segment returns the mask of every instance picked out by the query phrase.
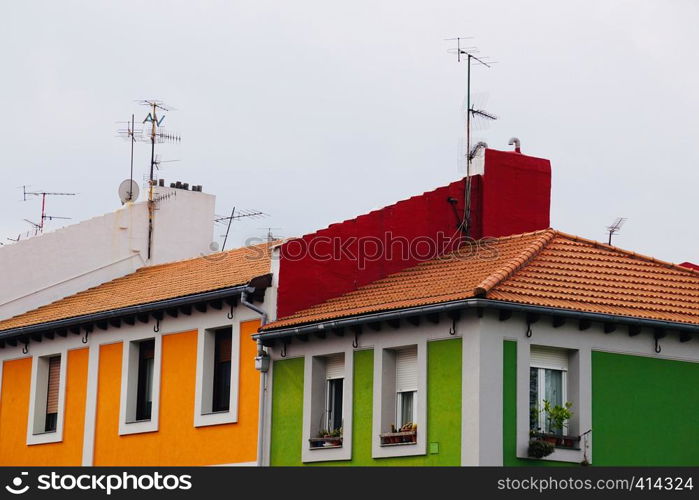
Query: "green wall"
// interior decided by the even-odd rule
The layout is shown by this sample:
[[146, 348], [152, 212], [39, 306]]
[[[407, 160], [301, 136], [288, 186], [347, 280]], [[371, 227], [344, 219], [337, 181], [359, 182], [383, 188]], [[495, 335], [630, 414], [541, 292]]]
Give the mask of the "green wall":
[[292, 465], [300, 462], [301, 458], [300, 446], [298, 445], [302, 438], [302, 410], [304, 375], [304, 358], [295, 358], [286, 360], [274, 362], [273, 377], [272, 416], [270, 461], [272, 465], [277, 464]]
[[[375, 459], [371, 456], [373, 398], [373, 373], [374, 351], [363, 350], [354, 352], [353, 448], [352, 460], [315, 463], [311, 465], [348, 465], [365, 466], [388, 465], [395, 466], [406, 465], [459, 465], [461, 452], [461, 338], [428, 342], [428, 362], [427, 455], [421, 456]], [[274, 362], [273, 388], [271, 465], [303, 465], [301, 459], [303, 388], [303, 358], [279, 361]], [[438, 448], [438, 453], [431, 453], [435, 442]]]
[[592, 384], [593, 458], [595, 465], [643, 466], [648, 465], [699, 466], [699, 363], [693, 363], [599, 352], [592, 352]]
[[[620, 466], [643, 466], [699, 465], [699, 389], [699, 363], [693, 363], [665, 360], [655, 358], [598, 352], [592, 352], [592, 399], [593, 465]], [[540, 466], [577, 465], [553, 461], [520, 459], [516, 457], [516, 388], [517, 342], [505, 340], [503, 356], [503, 456], [505, 466]]]

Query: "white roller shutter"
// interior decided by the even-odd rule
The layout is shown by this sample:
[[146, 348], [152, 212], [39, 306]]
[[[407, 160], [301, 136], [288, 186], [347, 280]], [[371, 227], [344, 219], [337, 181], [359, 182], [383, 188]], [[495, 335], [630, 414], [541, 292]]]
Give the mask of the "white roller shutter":
[[568, 371], [568, 350], [542, 346], [531, 346], [530, 357], [530, 366], [533, 367], [559, 370]]
[[417, 346], [407, 347], [396, 351], [396, 392], [417, 391]]
[[334, 354], [326, 357], [326, 379], [333, 379], [344, 378], [345, 374], [344, 363], [344, 354]]

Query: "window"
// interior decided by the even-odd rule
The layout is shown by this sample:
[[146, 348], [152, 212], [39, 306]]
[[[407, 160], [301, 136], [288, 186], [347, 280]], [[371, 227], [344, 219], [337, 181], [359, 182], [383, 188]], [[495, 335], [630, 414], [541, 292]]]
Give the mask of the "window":
[[141, 341], [138, 345], [138, 381], [136, 413], [136, 421], [151, 420], [153, 396], [153, 380], [154, 358], [155, 343], [153, 339]]
[[416, 424], [417, 416], [416, 406], [417, 402], [417, 349], [415, 345], [407, 348], [396, 350], [396, 428], [399, 430], [406, 427], [409, 424]]
[[350, 348], [344, 352], [316, 353], [306, 353], [304, 357], [302, 441], [301, 457], [303, 462], [316, 462], [352, 459], [352, 434], [353, 352]]
[[157, 431], [159, 426], [159, 405], [161, 370], [162, 336], [137, 338], [123, 342], [123, 352], [120, 407], [119, 434], [123, 435]]
[[212, 400], [212, 412], [221, 412], [228, 411], [230, 406], [231, 364], [231, 351], [232, 331], [231, 327], [215, 331], [214, 338], [213, 381]]
[[325, 407], [326, 415], [326, 425], [325, 429], [329, 432], [340, 431], [343, 425], [343, 414], [342, 410], [343, 406], [344, 358], [344, 354], [340, 354], [326, 357], [326, 403]]
[[[427, 341], [419, 331], [412, 339], [414, 344], [389, 344], [377, 345], [374, 360], [374, 370], [372, 440], [372, 457], [377, 458], [424, 455], [426, 451], [426, 433], [427, 411], [426, 405], [427, 397]], [[401, 340], [392, 338], [393, 342]]]
[[238, 396], [240, 332], [242, 323], [234, 322], [226, 325], [218, 325], [207, 328], [199, 328], [197, 339], [197, 359], [194, 410], [194, 426], [199, 427], [235, 423], [238, 419]]
[[44, 428], [44, 432], [55, 432], [57, 424], [60, 378], [61, 355], [53, 356], [48, 359], [48, 376], [47, 385], [46, 414]]
[[552, 428], [544, 410], [544, 402], [548, 401], [551, 406], [564, 405], [567, 401], [567, 388], [568, 354], [567, 350], [537, 346], [532, 346], [530, 356], [530, 429], [538, 432], [562, 434], [562, 429]]
[[31, 445], [56, 442], [62, 441], [63, 415], [65, 388], [66, 366], [66, 350], [59, 354], [55, 353], [34, 356], [32, 366], [30, 403], [27, 430], [27, 444]]

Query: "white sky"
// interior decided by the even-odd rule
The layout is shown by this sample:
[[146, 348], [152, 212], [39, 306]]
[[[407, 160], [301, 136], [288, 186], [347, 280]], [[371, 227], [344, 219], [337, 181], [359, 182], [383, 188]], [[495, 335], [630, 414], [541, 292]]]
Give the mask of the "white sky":
[[[234, 244], [241, 244], [246, 236], [265, 234], [269, 225], [282, 237], [302, 234], [458, 179], [457, 144], [462, 132], [460, 114], [465, 84], [465, 68], [447, 53], [449, 36], [472, 35], [480, 49], [500, 62], [491, 70], [474, 71], [474, 90], [489, 93], [487, 108], [501, 119], [478, 136], [497, 149], [506, 149], [509, 136], [521, 137], [523, 152], [551, 159], [553, 167], [552, 225], [560, 230], [605, 241], [605, 228], [617, 215], [630, 218], [615, 244], [671, 261], [699, 260], [699, 229], [695, 227], [699, 173], [699, 29], [699, 2], [691, 0], [623, 1], [302, 1], [118, 1], [3, 2], [0, 8], [2, 181], [0, 185], [0, 239], [30, 229], [22, 219], [38, 219], [39, 200], [21, 201], [22, 184], [38, 190], [79, 192], [78, 198], [50, 198], [48, 213], [82, 220], [118, 208], [117, 185], [128, 176], [129, 144], [115, 137], [116, 122], [145, 115], [133, 99], [157, 96], [176, 108], [164, 121], [183, 136], [182, 144], [161, 147], [162, 159], [180, 159], [161, 171], [166, 181], [182, 180], [217, 195], [217, 213], [227, 213], [234, 206], [271, 213], [267, 219], [234, 224]], [[136, 176], [140, 181], [148, 166], [147, 145], [137, 150]]]

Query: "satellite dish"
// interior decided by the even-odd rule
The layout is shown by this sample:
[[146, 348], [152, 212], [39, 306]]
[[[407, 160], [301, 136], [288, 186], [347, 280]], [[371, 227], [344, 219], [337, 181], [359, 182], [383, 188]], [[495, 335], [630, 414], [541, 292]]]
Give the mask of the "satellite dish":
[[126, 179], [119, 185], [118, 192], [120, 199], [123, 204], [134, 201], [138, 198], [139, 192], [139, 188], [137, 183], [131, 179]]

